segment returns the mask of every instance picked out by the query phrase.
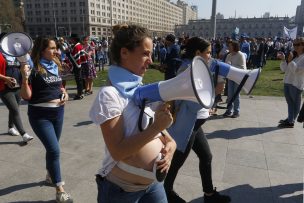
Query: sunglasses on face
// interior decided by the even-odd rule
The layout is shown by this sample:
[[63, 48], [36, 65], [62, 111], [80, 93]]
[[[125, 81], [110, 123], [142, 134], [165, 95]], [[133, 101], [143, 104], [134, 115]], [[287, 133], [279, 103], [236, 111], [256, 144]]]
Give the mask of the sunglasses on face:
[[299, 43], [294, 43], [293, 46], [301, 46], [301, 44]]

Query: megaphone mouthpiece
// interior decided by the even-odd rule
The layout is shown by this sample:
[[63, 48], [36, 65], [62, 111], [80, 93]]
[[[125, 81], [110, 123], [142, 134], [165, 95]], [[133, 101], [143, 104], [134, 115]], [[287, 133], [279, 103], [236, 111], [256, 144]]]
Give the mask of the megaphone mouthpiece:
[[246, 70], [235, 67], [227, 63], [221, 62], [217, 60], [214, 59], [211, 64], [211, 72], [215, 72], [217, 67], [220, 75], [228, 79], [237, 83], [238, 84], [240, 84], [243, 79], [246, 75], [248, 75], [247, 79], [243, 87], [242, 88], [245, 92], [246, 94], [250, 94], [250, 93], [255, 85], [256, 82], [259, 76], [260, 71], [261, 73], [261, 68], [252, 70]]

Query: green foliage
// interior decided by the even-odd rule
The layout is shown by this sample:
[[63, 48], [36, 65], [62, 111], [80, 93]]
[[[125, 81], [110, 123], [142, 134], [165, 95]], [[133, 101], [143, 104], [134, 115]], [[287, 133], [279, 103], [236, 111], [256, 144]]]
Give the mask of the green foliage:
[[1, 32], [8, 32], [19, 31], [23, 31], [22, 22], [22, 10], [19, 10], [21, 9], [15, 7], [12, 0], [0, 0], [0, 23], [1, 29], [0, 27]]

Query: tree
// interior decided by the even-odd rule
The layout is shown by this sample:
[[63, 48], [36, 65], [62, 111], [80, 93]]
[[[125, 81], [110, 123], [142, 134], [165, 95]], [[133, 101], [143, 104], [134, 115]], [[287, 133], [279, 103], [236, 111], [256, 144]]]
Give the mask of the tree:
[[13, 3], [13, 0], [0, 0], [0, 24], [1, 32], [13, 32], [24, 31], [23, 28], [22, 23], [22, 19], [19, 12], [20, 12], [20, 9], [15, 7]]

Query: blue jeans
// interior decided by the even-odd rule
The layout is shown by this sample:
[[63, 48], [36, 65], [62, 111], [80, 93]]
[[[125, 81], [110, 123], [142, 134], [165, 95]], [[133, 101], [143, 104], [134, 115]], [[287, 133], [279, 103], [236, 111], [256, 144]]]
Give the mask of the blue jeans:
[[302, 91], [299, 89], [290, 84], [284, 84], [284, 93], [285, 97], [288, 107], [288, 120], [290, 123], [294, 123], [300, 110], [301, 104], [301, 97]]
[[[230, 114], [231, 114], [233, 108], [233, 114], [239, 114], [240, 110], [240, 94], [238, 94], [235, 99], [232, 103], [232, 104], [227, 107], [227, 111], [226, 112]], [[228, 81], [228, 102], [229, 102], [237, 90], [239, 85], [233, 81], [229, 80]]]
[[40, 140], [44, 146], [46, 150], [46, 168], [48, 171], [52, 180], [52, 182], [58, 186], [63, 185], [61, 178], [60, 161], [60, 151], [59, 140], [61, 135], [63, 123], [64, 112], [64, 108], [63, 106], [55, 108], [51, 108], [39, 107], [29, 105], [28, 111], [29, 121], [32, 128], [34, 132]]
[[115, 184], [109, 181], [105, 178], [103, 178], [98, 175], [97, 174], [96, 179], [96, 180], [98, 188], [98, 193], [97, 202], [100, 203], [123, 203], [121, 202], [128, 203], [167, 203], [167, 199], [164, 188], [162, 183], [154, 183], [147, 188], [146, 190], [142, 190], [137, 192], [126, 192], [118, 186]]

